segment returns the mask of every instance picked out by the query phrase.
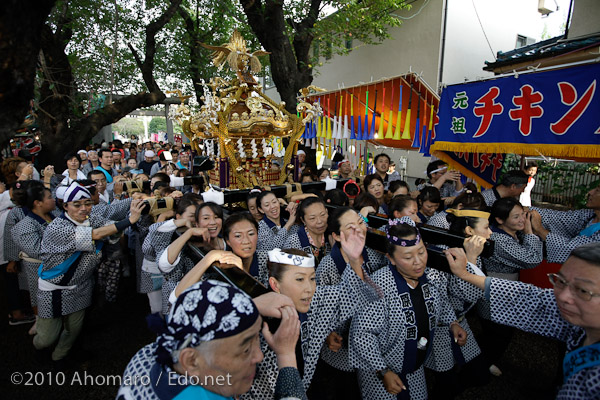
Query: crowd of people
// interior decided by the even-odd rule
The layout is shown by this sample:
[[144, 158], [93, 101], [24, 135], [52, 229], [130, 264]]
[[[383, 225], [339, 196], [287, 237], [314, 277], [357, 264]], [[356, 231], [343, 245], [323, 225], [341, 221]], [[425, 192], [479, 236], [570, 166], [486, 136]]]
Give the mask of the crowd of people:
[[[271, 190], [252, 188], [243, 207], [224, 207], [223, 198], [207, 192], [199, 180], [187, 185], [180, 178], [192, 175], [191, 149], [164, 144], [123, 145], [118, 141], [65, 155], [65, 172], [55, 173], [55, 166], [45, 166], [40, 174], [25, 151], [2, 162], [1, 169], [6, 187], [0, 192], [0, 230], [3, 234], [1, 261], [11, 325], [31, 324], [30, 332], [39, 360], [50, 360], [57, 369], [66, 368], [91, 302], [114, 304], [117, 300], [122, 275], [135, 275], [138, 292], [148, 297], [149, 327], [157, 334], [154, 343], [144, 343], [125, 368], [124, 377], [149, 376], [149, 380], [126, 380], [116, 396], [120, 399], [163, 399], [195, 397], [202, 399], [451, 399], [472, 385], [483, 385], [502, 373], [501, 359], [516, 328], [565, 341], [564, 384], [557, 389], [557, 399], [600, 399], [600, 187], [590, 190], [583, 210], [559, 211], [532, 206], [529, 197], [537, 164], [504, 173], [496, 187], [480, 192], [439, 159], [428, 164], [426, 179], [413, 189], [395, 172], [390, 173], [391, 158], [384, 153], [374, 156], [369, 176], [356, 174], [348, 160], [340, 160], [333, 171], [306, 166], [306, 153], [298, 151], [300, 182], [343, 180], [333, 190], [306, 190], [280, 199]], [[418, 228], [425, 223], [465, 238], [462, 248], [438, 245], [453, 273], [441, 270], [428, 259], [428, 248]], [[239, 268], [265, 286], [265, 294], [252, 298], [240, 288], [211, 278], [207, 271], [217, 262], [222, 268]], [[538, 266], [544, 260], [564, 264], [558, 273], [548, 275], [554, 289], [542, 289], [518, 281], [520, 271]], [[366, 246], [370, 230], [387, 239], [385, 253]], [[468, 313], [481, 321], [481, 334], [475, 337], [467, 319]], [[389, 220], [384, 227], [369, 226], [373, 214]], [[482, 255], [489, 240], [494, 242], [492, 255]], [[29, 292], [29, 304], [23, 303], [20, 289]]]

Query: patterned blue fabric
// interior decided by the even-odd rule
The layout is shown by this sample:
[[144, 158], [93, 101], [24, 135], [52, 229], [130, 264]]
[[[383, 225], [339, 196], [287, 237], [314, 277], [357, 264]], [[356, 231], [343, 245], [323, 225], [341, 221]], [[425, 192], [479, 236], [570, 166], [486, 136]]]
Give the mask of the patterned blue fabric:
[[210, 280], [209, 281], [199, 282], [187, 289], [178, 297], [166, 324], [157, 340], [157, 359], [161, 364], [170, 365], [178, 361], [175, 352], [183, 347], [196, 347], [202, 342], [229, 337], [242, 332], [252, 326], [260, 315], [250, 297], [238, 289], [222, 282]]

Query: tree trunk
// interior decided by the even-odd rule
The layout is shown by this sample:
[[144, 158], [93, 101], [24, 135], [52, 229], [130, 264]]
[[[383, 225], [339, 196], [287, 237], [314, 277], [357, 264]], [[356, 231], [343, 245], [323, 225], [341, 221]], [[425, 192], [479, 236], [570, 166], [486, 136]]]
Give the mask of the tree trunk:
[[[178, 13], [182, 18], [184, 22], [188, 39], [188, 44], [190, 48], [189, 56], [190, 60], [188, 70], [192, 79], [193, 87], [196, 97], [196, 99], [200, 105], [204, 104], [201, 98], [204, 94], [203, 88], [201, 83], [202, 77], [199, 70], [199, 66], [201, 62], [207, 62], [202, 58], [201, 48], [199, 44], [200, 40], [197, 30], [197, 25], [184, 7], [178, 6]], [[195, 18], [199, 18], [197, 14]]]
[[[298, 94], [299, 90], [311, 84], [313, 79], [312, 70], [309, 66], [309, 51], [313, 38], [310, 32], [317, 19], [321, 0], [311, 0], [306, 17], [299, 23], [285, 20], [282, 0], [240, 0], [251, 27], [265, 50], [270, 52], [270, 61], [272, 77], [282, 100], [285, 101], [288, 112], [295, 114]], [[285, 34], [290, 25], [293, 30], [293, 41]]]
[[36, 67], [41, 44], [41, 31], [48, 16], [56, 0], [3, 0], [0, 10], [0, 61], [0, 143], [5, 143], [14, 136], [15, 130], [19, 127], [30, 110], [30, 103], [34, 95], [34, 86]]
[[136, 109], [162, 103], [166, 97], [157, 84], [153, 75], [156, 46], [155, 36], [172, 17], [182, 0], [173, 0], [171, 6], [159, 17], [146, 27], [146, 42], [145, 57], [143, 61], [133, 47], [129, 45], [149, 91], [127, 96], [107, 105], [86, 116], [73, 81], [71, 67], [65, 49], [72, 32], [62, 26], [68, 26], [68, 13], [65, 13], [64, 23], [59, 22], [55, 33], [49, 26], [44, 26], [42, 36], [42, 56], [40, 56], [44, 81], [40, 89], [39, 113], [38, 114], [41, 131], [42, 151], [39, 158], [41, 165], [52, 164], [58, 167], [57, 172], [64, 164], [63, 157], [67, 151], [76, 151], [86, 146], [89, 142], [103, 127], [119, 120]]

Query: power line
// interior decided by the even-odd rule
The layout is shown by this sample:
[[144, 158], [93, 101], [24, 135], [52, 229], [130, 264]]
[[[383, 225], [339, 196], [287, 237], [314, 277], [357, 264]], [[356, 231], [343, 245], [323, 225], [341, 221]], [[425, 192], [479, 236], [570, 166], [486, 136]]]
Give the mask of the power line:
[[494, 57], [494, 60], [497, 61], [496, 56], [492, 48], [490, 43], [483, 26], [477, 11], [474, 0], [471, 0], [472, 2], [473, 7], [479, 23], [480, 25], [485, 38], [493, 57]]

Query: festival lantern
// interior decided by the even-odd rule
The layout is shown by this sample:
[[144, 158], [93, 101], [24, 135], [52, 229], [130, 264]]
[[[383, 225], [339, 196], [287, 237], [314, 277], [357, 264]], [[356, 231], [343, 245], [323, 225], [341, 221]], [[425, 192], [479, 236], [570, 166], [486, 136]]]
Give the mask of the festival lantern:
[[412, 83], [411, 83], [410, 87], [408, 108], [406, 113], [404, 130], [401, 138], [404, 139], [409, 140], [411, 139], [410, 130], [411, 110], [412, 100], [412, 86], [413, 88]]
[[393, 117], [393, 107], [392, 109], [393, 102], [394, 90], [393, 81], [392, 83], [392, 89], [390, 102], [389, 111], [388, 123], [387, 130], [385, 137], [387, 139], [393, 139], [392, 125]]
[[397, 115], [395, 131], [393, 138], [395, 140], [399, 140], [403, 139], [401, 136], [401, 126], [402, 104], [402, 97], [403, 87], [401, 83], [399, 89], [399, 93], [400, 91], [399, 100], [398, 113]]
[[380, 120], [378, 132], [378, 138], [384, 138], [383, 126], [384, 122], [385, 108], [385, 95], [386, 89], [384, 85], [383, 89], [382, 108], [380, 114]]

